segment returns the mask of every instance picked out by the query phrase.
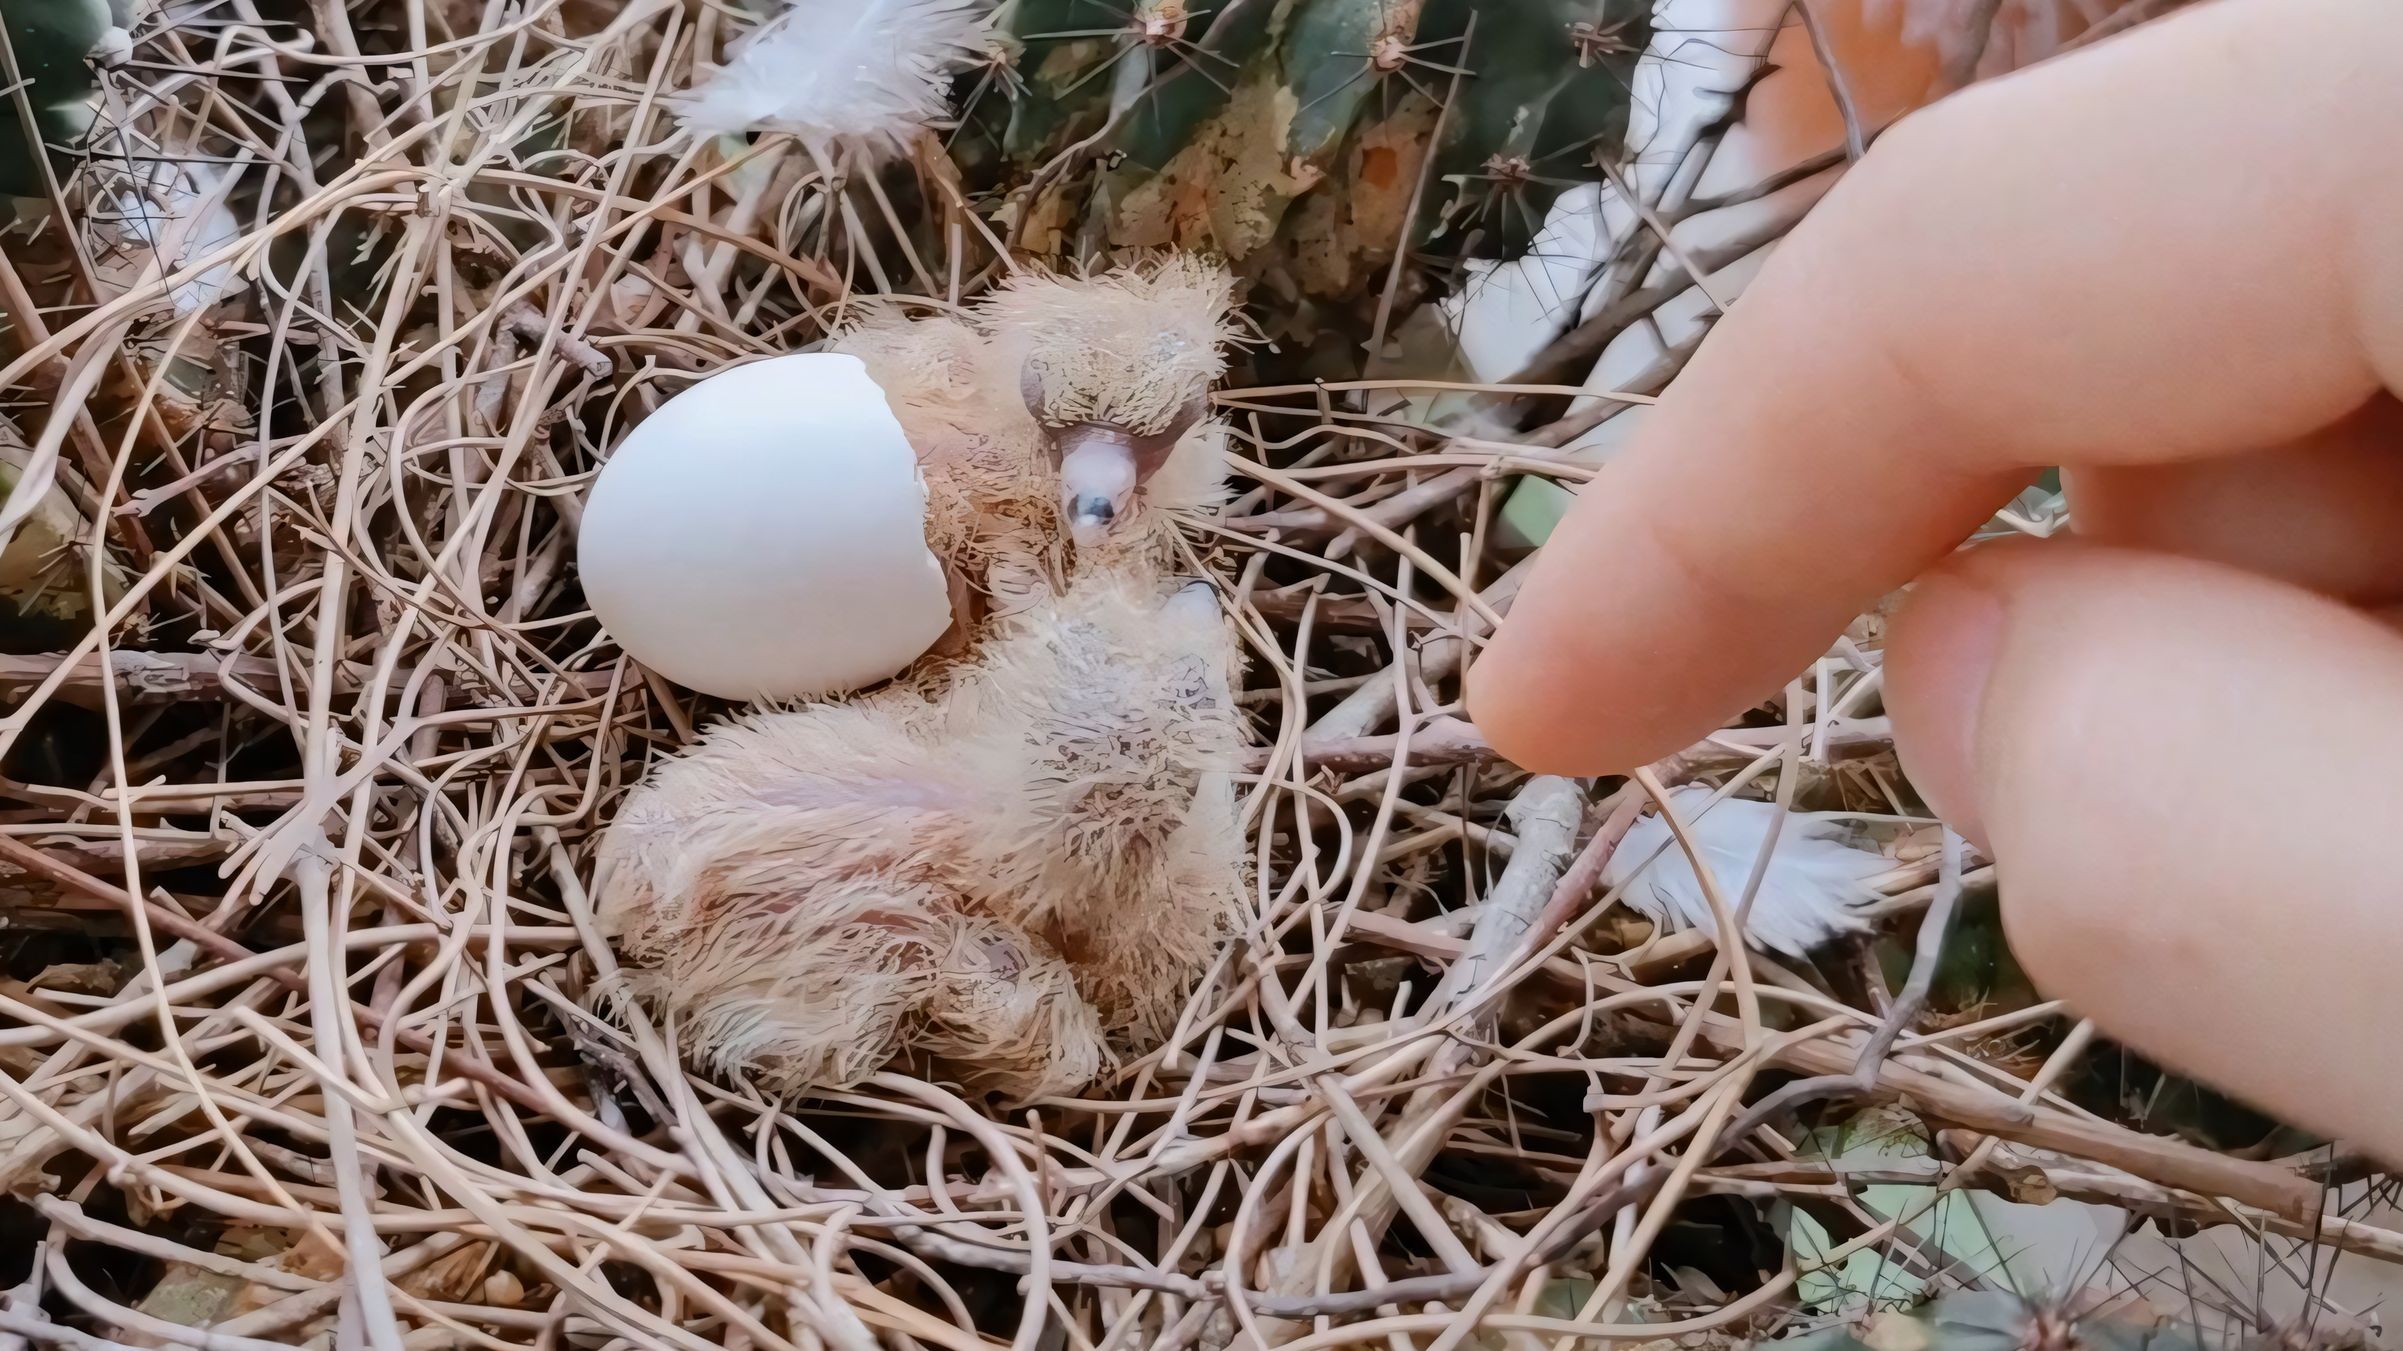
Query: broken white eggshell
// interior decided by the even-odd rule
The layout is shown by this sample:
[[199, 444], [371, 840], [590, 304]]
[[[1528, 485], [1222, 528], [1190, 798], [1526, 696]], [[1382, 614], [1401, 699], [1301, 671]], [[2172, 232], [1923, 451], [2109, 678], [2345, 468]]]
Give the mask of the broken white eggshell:
[[816, 352], [763, 360], [722, 371], [670, 398], [619, 445], [590, 491], [579, 533], [579, 564], [588, 601], [607, 633], [638, 661], [681, 686], [726, 698], [777, 701], [855, 690], [894, 676], [926, 651], [951, 623], [949, 594], [942, 568], [925, 543], [926, 493], [916, 456], [881, 391], [855, 357]]

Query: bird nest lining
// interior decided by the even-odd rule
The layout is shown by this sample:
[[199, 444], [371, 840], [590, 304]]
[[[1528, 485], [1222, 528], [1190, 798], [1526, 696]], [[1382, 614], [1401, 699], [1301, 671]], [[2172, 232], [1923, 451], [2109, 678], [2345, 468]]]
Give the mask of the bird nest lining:
[[[1583, 483], [1594, 467], [1560, 449], [1666, 383], [1566, 404], [1560, 387], [1388, 377], [1224, 389], [1233, 500], [1185, 526], [1181, 563], [1218, 581], [1249, 657], [1242, 803], [1253, 885], [1205, 977], [1154, 1017], [1147, 1044], [1086, 1089], [1001, 1110], [962, 1077], [882, 1069], [846, 1091], [801, 1097], [684, 1055], [692, 1028], [658, 1016], [595, 909], [598, 844], [646, 771], [725, 713], [630, 665], [590, 622], [572, 568], [580, 496], [630, 424], [724, 362], [827, 340], [879, 293], [913, 292], [956, 310], [1027, 265], [927, 139], [886, 172], [774, 135], [745, 146], [683, 137], [667, 110], [724, 16], [665, 4], [490, 6], [312, 5], [313, 39], [237, 0], [222, 15], [138, 29], [137, 62], [106, 83], [116, 151], [183, 171], [132, 243], [104, 154], [17, 218], [0, 256], [11, 524], [54, 541], [11, 585], [22, 651], [0, 658], [6, 978], [0, 999], [0, 1268], [25, 1282], [0, 1302], [0, 1336], [64, 1345], [365, 1345], [793, 1347], [1528, 1345], [1531, 1338], [1766, 1337], [1815, 1314], [1799, 1283], [1856, 1251], [1941, 1280], [1954, 1259], [1897, 1218], [1868, 1210], [1806, 1129], [1832, 1104], [1891, 1103], [1927, 1132], [1929, 1177], [2024, 1198], [2055, 1194], [2403, 1258], [2403, 1236], [2322, 1210], [2332, 1167], [2229, 1155], [2096, 1116], [2067, 1096], [2091, 1032], [2050, 1005], [1934, 989], [1936, 940], [1974, 908], [1989, 871], [1929, 823], [1892, 765], [1865, 628], [1774, 705], [1638, 778], [1587, 783], [1520, 773], [1462, 722], [1461, 671], [1525, 573], [1494, 528], [1511, 482]], [[1653, 931], [1601, 884], [1623, 834], [1697, 785], [1869, 821], [1858, 937], [1804, 960], [1735, 941], [1746, 876], [1703, 872], [1699, 927]], [[1675, 1230], [1757, 1231], [1794, 1206], [1822, 1213], [1835, 1241], [1808, 1256], [1779, 1239], [1744, 1261], [1693, 1260]], [[422, 53], [378, 64], [393, 88], [354, 76], [362, 43]], [[1541, 361], [1588, 358], [1609, 335], [1578, 330]]]

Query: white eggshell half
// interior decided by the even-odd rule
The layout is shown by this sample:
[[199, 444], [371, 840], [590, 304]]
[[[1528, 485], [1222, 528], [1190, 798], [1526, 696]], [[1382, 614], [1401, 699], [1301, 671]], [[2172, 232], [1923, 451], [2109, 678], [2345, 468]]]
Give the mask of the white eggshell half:
[[896, 674], [929, 649], [950, 623], [949, 593], [940, 565], [925, 544], [926, 493], [914, 453], [881, 391], [854, 357], [821, 353], [783, 356], [728, 369], [678, 393], [635, 429], [608, 460], [588, 496], [577, 545], [587, 599], [607, 633], [638, 661], [680, 685], [729, 699], [787, 700], [861, 688]]

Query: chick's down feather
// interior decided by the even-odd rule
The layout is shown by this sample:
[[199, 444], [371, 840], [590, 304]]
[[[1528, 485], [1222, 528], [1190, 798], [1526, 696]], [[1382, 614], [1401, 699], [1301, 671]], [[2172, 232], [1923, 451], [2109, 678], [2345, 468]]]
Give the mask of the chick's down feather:
[[1115, 1049], [1141, 1048], [1161, 1036], [1243, 903], [1244, 856], [1229, 768], [1238, 739], [1232, 635], [1207, 595], [1162, 598], [1144, 574], [1101, 574], [1005, 623], [985, 656], [932, 695], [903, 686], [866, 700], [755, 715], [719, 727], [637, 787], [606, 837], [597, 900], [603, 925], [637, 967], [633, 992], [674, 1023], [693, 1057], [718, 1069], [747, 1069], [780, 1091], [849, 1086], [896, 1058], [1015, 1100], [1074, 1090], [1104, 1069]]

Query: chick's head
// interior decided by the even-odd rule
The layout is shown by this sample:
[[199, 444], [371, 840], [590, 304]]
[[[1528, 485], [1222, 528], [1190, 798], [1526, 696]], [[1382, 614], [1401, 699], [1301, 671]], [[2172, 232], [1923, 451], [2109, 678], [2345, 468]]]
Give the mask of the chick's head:
[[1141, 498], [1169, 510], [1206, 506], [1216, 498], [1223, 475], [1216, 442], [1206, 426], [1210, 385], [1225, 372], [1225, 346], [1233, 340], [1234, 279], [1223, 267], [1191, 255], [1174, 254], [1090, 277], [1021, 274], [987, 297], [978, 312], [994, 333], [997, 348], [1018, 371], [1020, 398], [1043, 431], [1059, 477], [1059, 512], [1081, 548], [1104, 543]]

